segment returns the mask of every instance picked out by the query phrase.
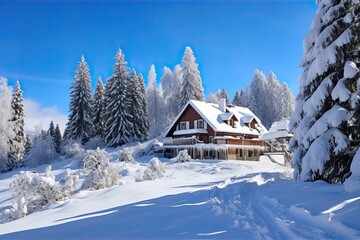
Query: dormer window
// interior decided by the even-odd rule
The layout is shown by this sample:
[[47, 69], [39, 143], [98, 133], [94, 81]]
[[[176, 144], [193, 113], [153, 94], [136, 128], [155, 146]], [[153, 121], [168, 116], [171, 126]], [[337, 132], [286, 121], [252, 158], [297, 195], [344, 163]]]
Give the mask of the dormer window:
[[200, 120], [195, 120], [194, 123], [194, 128], [197, 129], [204, 129], [204, 122], [201, 118]]

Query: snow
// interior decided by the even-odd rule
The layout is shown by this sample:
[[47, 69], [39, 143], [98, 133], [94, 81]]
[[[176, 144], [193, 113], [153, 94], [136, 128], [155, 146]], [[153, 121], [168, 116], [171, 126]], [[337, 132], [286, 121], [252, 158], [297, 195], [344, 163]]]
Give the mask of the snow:
[[351, 164], [350, 170], [352, 175], [345, 181], [344, 185], [345, 191], [349, 192], [360, 191], [360, 150], [357, 150], [356, 154], [355, 155]]
[[183, 130], [178, 130], [173, 133], [175, 135], [186, 135], [191, 134], [202, 133], [206, 134], [208, 133], [206, 129], [187, 129]]
[[285, 130], [281, 130], [277, 131], [273, 131], [262, 134], [260, 137], [261, 140], [269, 140], [279, 138], [291, 137], [292, 135], [287, 132], [289, 131]]
[[[40, 211], [32, 213], [20, 219], [2, 224], [0, 228], [0, 238], [13, 239], [139, 239], [207, 239], [211, 238], [232, 239], [353, 239], [360, 237], [360, 191], [345, 193], [342, 185], [330, 185], [320, 181], [312, 183], [290, 180], [291, 169], [264, 156], [258, 161], [243, 161], [197, 160], [181, 163], [169, 163], [169, 159], [161, 159], [161, 168], [159, 161], [148, 155], [140, 157], [133, 155], [139, 163], [121, 163], [122, 185], [116, 185], [110, 188], [93, 191], [83, 190], [74, 193], [68, 200], [49, 204]], [[0, 174], [0, 209], [3, 210], [11, 205], [11, 193], [8, 186], [12, 175], [28, 168]], [[51, 174], [60, 180], [68, 168], [78, 170], [80, 161], [76, 158], [72, 159], [60, 159], [52, 164]], [[135, 182], [139, 171], [143, 171], [151, 166], [165, 169], [165, 173], [159, 180]], [[108, 148], [107, 153], [111, 161], [119, 159], [119, 153], [122, 148], [113, 149]], [[144, 145], [131, 145], [133, 153], [140, 152]], [[47, 165], [43, 165], [33, 169], [42, 173]], [[81, 185], [81, 178], [77, 184]]]

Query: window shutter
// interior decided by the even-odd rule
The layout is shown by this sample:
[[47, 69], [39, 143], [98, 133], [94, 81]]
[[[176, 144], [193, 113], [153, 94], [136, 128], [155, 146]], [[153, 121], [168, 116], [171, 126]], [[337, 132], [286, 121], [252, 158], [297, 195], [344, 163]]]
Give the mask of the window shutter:
[[189, 121], [186, 121], [186, 129], [190, 129], [189, 125]]
[[197, 126], [197, 122], [198, 124], [197, 120], [194, 120], [194, 129], [195, 129], [199, 128]]
[[205, 121], [203, 121], [203, 125], [205, 130], [207, 130], [207, 122]]

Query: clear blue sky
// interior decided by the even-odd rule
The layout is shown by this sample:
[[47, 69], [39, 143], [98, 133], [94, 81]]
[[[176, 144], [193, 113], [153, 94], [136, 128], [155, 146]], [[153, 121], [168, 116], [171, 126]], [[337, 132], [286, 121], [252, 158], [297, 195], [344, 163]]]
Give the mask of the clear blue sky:
[[298, 75], [302, 72], [298, 65], [302, 55], [302, 43], [304, 36], [310, 31], [310, 24], [317, 8], [314, 0], [302, 1], [272, 1], [228, 1], [224, 2], [204, 1], [195, 3], [188, 1], [183, 2], [149, 1], [121, 2], [110, 1], [100, 2], [47, 2], [43, 1], [29, 2], [6, 1], [0, 3], [0, 75], [8, 78], [11, 86], [18, 78], [22, 85], [25, 98], [36, 100], [44, 106], [57, 106], [61, 112], [68, 114], [69, 90], [77, 64], [83, 53], [89, 65], [94, 89], [97, 77], [101, 75], [104, 80], [111, 75], [114, 62], [114, 55], [119, 47], [123, 50], [129, 67], [134, 68], [146, 77], [151, 64], [155, 64], [159, 82], [164, 65], [172, 68], [181, 61], [185, 46], [191, 46], [198, 62], [206, 94], [224, 87], [232, 97], [235, 91], [249, 85], [256, 67], [268, 74], [272, 69], [281, 81], [286, 81], [296, 94], [298, 90]]

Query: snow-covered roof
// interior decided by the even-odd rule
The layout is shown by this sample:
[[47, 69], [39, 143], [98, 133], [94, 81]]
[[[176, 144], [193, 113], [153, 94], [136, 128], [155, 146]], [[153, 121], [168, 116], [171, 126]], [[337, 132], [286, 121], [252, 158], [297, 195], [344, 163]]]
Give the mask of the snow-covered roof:
[[204, 134], [208, 133], [206, 129], [187, 129], [183, 130], [178, 130], [173, 133], [175, 135], [186, 135], [200, 133], [206, 133]]
[[231, 118], [234, 114], [230, 112], [229, 113], [225, 113], [219, 114], [219, 116], [220, 120], [225, 121], [227, 121], [231, 119]]
[[273, 131], [262, 134], [259, 138], [262, 140], [268, 140], [280, 138], [285, 138], [290, 137], [293, 135], [291, 134], [286, 130], [281, 130], [279, 131]]
[[260, 137], [260, 139], [265, 140], [269, 140], [273, 139], [280, 138], [292, 137], [292, 135], [289, 131], [288, 127], [289, 123], [289, 120], [287, 119], [282, 119], [281, 121], [275, 122], [272, 124], [270, 130], [269, 128], [269, 132], [263, 133]]
[[289, 120], [287, 119], [282, 119], [281, 121], [275, 122], [272, 124], [269, 130], [269, 132], [283, 130], [288, 130]]
[[[210, 103], [194, 100], [190, 100], [175, 119], [167, 131], [166, 136], [176, 123], [179, 118], [190, 104], [197, 112], [207, 123], [215, 132], [225, 132], [229, 133], [242, 134], [259, 135], [259, 131], [250, 128], [245, 124], [247, 120], [255, 118], [258, 123], [258, 128], [263, 129], [267, 131], [265, 127], [261, 123], [260, 119], [256, 117], [254, 113], [250, 109], [231, 105], [226, 107], [226, 113], [222, 112], [218, 104]], [[222, 119], [225, 117], [234, 116], [240, 121], [235, 121], [235, 126], [233, 127], [227, 124]]]
[[244, 116], [246, 117], [242, 117], [241, 120], [242, 122], [246, 124], [251, 122], [254, 118], [254, 116]]

